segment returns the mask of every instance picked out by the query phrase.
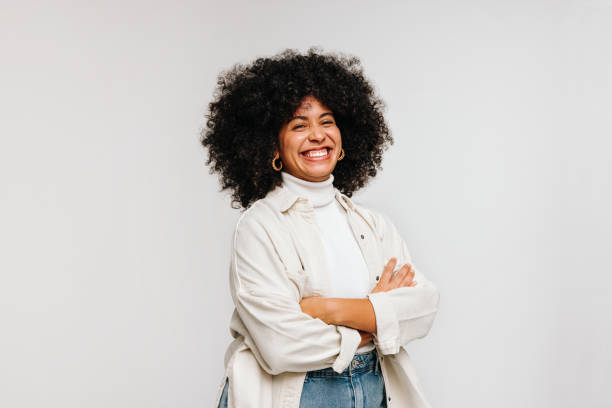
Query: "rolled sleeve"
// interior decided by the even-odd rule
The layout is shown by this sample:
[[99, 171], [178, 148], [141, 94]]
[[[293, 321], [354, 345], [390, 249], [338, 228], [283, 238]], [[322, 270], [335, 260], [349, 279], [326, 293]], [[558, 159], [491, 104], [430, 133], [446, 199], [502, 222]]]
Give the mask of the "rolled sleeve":
[[349, 365], [361, 341], [361, 336], [357, 330], [343, 326], [335, 326], [341, 337], [341, 341], [340, 352], [332, 366], [333, 370], [338, 373], [342, 373]]
[[377, 331], [375, 338], [382, 354], [395, 354], [399, 352], [400, 346], [404, 346], [414, 339], [422, 338], [428, 334], [436, 314], [439, 300], [438, 290], [432, 285], [397, 288], [387, 292], [370, 293], [368, 297], [373, 306], [377, 322]]
[[377, 331], [374, 335], [376, 343], [382, 354], [394, 354], [399, 352], [399, 323], [392, 300], [390, 298], [388, 292], [377, 292], [375, 293], [369, 293], [367, 296], [371, 303], [375, 312]]
[[439, 300], [439, 292], [435, 285], [424, 276], [413, 264], [406, 244], [391, 221], [381, 214], [376, 214], [376, 225], [387, 260], [395, 256], [398, 260], [398, 266], [408, 263], [414, 268], [416, 285], [411, 287], [401, 287], [385, 292], [369, 293], [368, 297], [375, 311], [377, 329], [375, 340], [382, 354], [395, 354], [399, 352], [400, 346], [404, 346], [414, 339], [422, 338], [429, 333], [438, 310]]

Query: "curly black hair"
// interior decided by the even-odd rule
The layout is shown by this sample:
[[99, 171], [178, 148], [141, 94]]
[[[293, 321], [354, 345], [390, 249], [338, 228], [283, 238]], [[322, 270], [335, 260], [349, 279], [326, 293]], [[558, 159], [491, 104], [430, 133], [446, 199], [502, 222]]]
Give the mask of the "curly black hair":
[[313, 47], [303, 54], [293, 49], [288, 49], [272, 57], [259, 57], [249, 65], [237, 64], [219, 75], [213, 101], [208, 106], [206, 127], [202, 132], [201, 144], [209, 150], [206, 165], [210, 165], [210, 173], [218, 172], [222, 190], [232, 189], [232, 208], [246, 208], [282, 182], [280, 172], [274, 171], [271, 165], [275, 151], [279, 145], [279, 132], [283, 124], [295, 113], [304, 97], [313, 96], [332, 111], [341, 134], [345, 158], [337, 163], [334, 172], [334, 186], [349, 197], [381, 169], [382, 153], [393, 140], [382, 113], [385, 107], [384, 102], [376, 96], [373, 87], [365, 78], [358, 57], [335, 53], [324, 53]]

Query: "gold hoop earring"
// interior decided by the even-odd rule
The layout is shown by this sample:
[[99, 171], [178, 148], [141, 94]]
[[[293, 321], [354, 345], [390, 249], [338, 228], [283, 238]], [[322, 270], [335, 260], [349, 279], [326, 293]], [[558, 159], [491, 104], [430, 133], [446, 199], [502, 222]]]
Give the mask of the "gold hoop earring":
[[340, 156], [336, 159], [339, 161], [341, 160], [345, 157], [345, 153], [343, 148], [342, 147], [341, 152]]
[[272, 161], [272, 166], [275, 171], [279, 171], [282, 169], [283, 165], [282, 161], [280, 161], [280, 165], [278, 166], [275, 164], [276, 160], [280, 158], [278, 151]]

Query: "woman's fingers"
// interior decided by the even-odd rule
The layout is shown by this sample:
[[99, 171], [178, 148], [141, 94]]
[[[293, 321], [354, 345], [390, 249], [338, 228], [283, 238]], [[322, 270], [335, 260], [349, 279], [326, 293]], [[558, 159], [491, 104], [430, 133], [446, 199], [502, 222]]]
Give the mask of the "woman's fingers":
[[410, 265], [406, 264], [401, 267], [396, 276], [396, 287], [401, 287], [403, 286], [410, 281]]
[[373, 340], [373, 336], [372, 333], [367, 332], [359, 331], [359, 333], [361, 336], [361, 341], [359, 345], [359, 347], [360, 347], [368, 343]]
[[414, 276], [414, 270], [410, 264], [404, 264], [400, 270], [401, 272], [401, 276], [399, 272], [397, 278], [399, 280], [398, 285], [397, 287], [410, 286], [414, 286], [410, 284], [413, 282]]
[[407, 265], [403, 265], [395, 274], [395, 275], [390, 283], [391, 289], [394, 289], [400, 287], [402, 282], [408, 271]]
[[392, 276], [393, 271], [397, 262], [397, 258], [391, 258], [387, 263], [383, 269], [383, 271], [380, 277], [379, 281], [372, 291], [372, 293], [381, 292], [386, 291], [390, 289], [389, 287]]
[[394, 270], [397, 263], [397, 258], [391, 257], [385, 266], [382, 274], [378, 283], [372, 292], [388, 291], [397, 288], [407, 286], [416, 286], [416, 282], [414, 282], [415, 270], [410, 264], [405, 264], [394, 274]]
[[395, 267], [397, 263], [397, 259], [393, 257], [389, 260], [384, 268], [380, 281], [381, 286], [382, 285], [387, 285], [390, 280], [391, 280], [393, 276], [392, 274]]

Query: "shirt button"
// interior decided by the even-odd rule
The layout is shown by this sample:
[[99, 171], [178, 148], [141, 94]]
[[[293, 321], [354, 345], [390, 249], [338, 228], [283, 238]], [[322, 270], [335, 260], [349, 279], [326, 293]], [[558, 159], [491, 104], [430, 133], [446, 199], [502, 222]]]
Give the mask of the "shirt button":
[[389, 395], [388, 400], [389, 401], [391, 401], [391, 397]]
[[364, 234], [361, 234], [361, 239], [365, 239], [365, 238]]
[[379, 281], [380, 277], [381, 276], [376, 276], [376, 281]]

